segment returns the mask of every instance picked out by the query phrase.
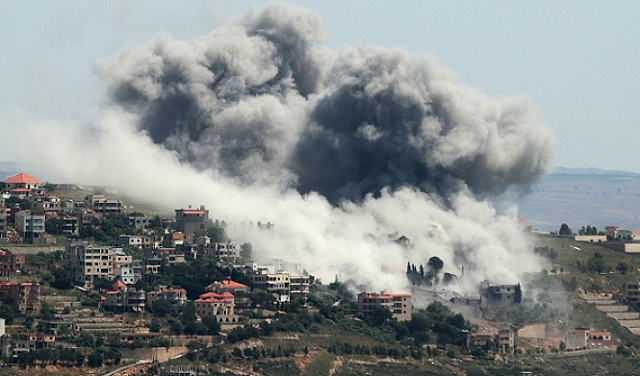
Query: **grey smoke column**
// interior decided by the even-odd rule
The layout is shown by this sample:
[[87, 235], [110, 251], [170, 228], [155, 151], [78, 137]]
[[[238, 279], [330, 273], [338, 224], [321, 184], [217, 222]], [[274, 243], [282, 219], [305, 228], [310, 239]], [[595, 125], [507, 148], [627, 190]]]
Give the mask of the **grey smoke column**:
[[410, 56], [403, 51], [372, 47], [342, 51], [327, 79], [330, 90], [321, 97], [310, 115], [310, 120], [299, 141], [292, 162], [292, 169], [299, 175], [301, 191], [315, 190], [330, 196], [358, 198], [369, 192], [376, 192], [386, 186], [395, 187], [408, 185], [445, 195], [452, 191], [458, 191], [464, 183], [476, 194], [500, 193], [509, 185], [529, 185], [545, 172], [554, 153], [554, 139], [525, 101], [491, 99], [481, 92], [461, 86], [447, 70], [425, 57]]
[[444, 196], [467, 187], [475, 194], [499, 193], [511, 184], [527, 186], [547, 170], [554, 153], [553, 138], [527, 101], [488, 98], [483, 92], [459, 85], [450, 71], [431, 58], [411, 55], [401, 50], [370, 47], [332, 52], [315, 44], [322, 35], [320, 20], [313, 12], [289, 5], [270, 3], [261, 9], [192, 43], [159, 38], [150, 48], [123, 52], [115, 61], [103, 65], [102, 70], [111, 100], [138, 115], [140, 129], [147, 132], [154, 142], [176, 151], [182, 160], [200, 168], [210, 168], [248, 184], [294, 182], [301, 192], [316, 191], [332, 199], [361, 199], [366, 193], [408, 185]]

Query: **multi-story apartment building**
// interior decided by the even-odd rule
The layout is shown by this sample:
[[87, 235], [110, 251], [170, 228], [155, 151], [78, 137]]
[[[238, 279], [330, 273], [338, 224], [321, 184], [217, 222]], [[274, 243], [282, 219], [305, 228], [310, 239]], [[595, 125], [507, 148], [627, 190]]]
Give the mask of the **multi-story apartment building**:
[[290, 276], [290, 291], [292, 296], [303, 299], [306, 303], [306, 301], [309, 291], [310, 284], [310, 280], [308, 276]]
[[104, 215], [114, 214], [118, 214], [122, 213], [124, 208], [122, 202], [118, 200], [111, 200], [107, 199], [104, 195], [89, 195], [85, 197], [85, 203], [86, 207], [92, 210], [96, 213]]
[[491, 285], [485, 281], [481, 287], [483, 292], [482, 295], [483, 301], [494, 303], [519, 303], [522, 297], [522, 293], [520, 284], [512, 285]]
[[6, 277], [14, 274], [18, 271], [22, 270], [25, 263], [25, 255], [15, 255], [5, 251], [0, 250], [0, 276]]
[[66, 247], [64, 258], [65, 267], [71, 275], [72, 281], [87, 288], [91, 288], [95, 279], [100, 278], [111, 280], [114, 278], [115, 254], [115, 250], [111, 247], [90, 245], [85, 242], [75, 242]]
[[144, 290], [137, 290], [134, 288], [130, 288], [119, 279], [116, 279], [111, 290], [106, 292], [105, 300], [102, 302], [102, 306], [106, 311], [121, 312], [144, 312], [146, 297]]
[[72, 216], [66, 215], [61, 218], [63, 222], [62, 225], [62, 232], [65, 234], [74, 235], [78, 235], [79, 233], [80, 222], [80, 218], [76, 216]]
[[129, 227], [131, 227], [137, 229], [149, 229], [151, 224], [152, 223], [154, 218], [153, 217], [145, 216], [131, 216], [128, 218], [129, 222]]
[[29, 210], [22, 210], [24, 211], [17, 212], [15, 216], [15, 227], [19, 234], [23, 238], [25, 243], [40, 244], [45, 242], [45, 218], [44, 213], [39, 213]]
[[33, 195], [33, 201], [31, 209], [38, 212], [60, 212], [62, 209], [62, 204], [59, 198], [55, 196], [43, 195]]
[[226, 292], [219, 294], [212, 292], [207, 292], [201, 295], [194, 302], [196, 309], [196, 313], [201, 317], [212, 317], [221, 323], [234, 323], [238, 322], [238, 317], [234, 311], [234, 298], [233, 294]]
[[206, 231], [209, 224], [209, 212], [202, 204], [199, 209], [175, 209], [176, 225], [176, 231], [184, 233], [186, 238], [190, 242], [192, 242], [193, 234], [196, 232]]
[[260, 269], [254, 274], [250, 275], [251, 284], [253, 289], [260, 289], [266, 291], [275, 296], [278, 302], [290, 302], [290, 294], [291, 290], [290, 285], [291, 282], [289, 273], [285, 272], [269, 273], [269, 269]]
[[95, 226], [100, 224], [101, 214], [94, 211], [90, 209], [85, 209], [78, 213], [78, 216], [80, 227], [89, 226], [95, 227]]
[[146, 295], [146, 303], [149, 308], [153, 310], [153, 305], [155, 301], [161, 300], [165, 300], [169, 302], [171, 306], [171, 310], [172, 314], [178, 314], [181, 310], [182, 306], [187, 302], [187, 293], [185, 289], [179, 286], [171, 287], [157, 286], [156, 290], [147, 292]]
[[640, 301], [640, 278], [636, 278], [636, 280], [632, 282], [629, 282], [625, 283], [625, 298], [629, 303], [633, 303], [638, 304]]
[[375, 309], [381, 307], [390, 310], [393, 318], [395, 318], [399, 321], [404, 321], [411, 320], [412, 308], [412, 299], [411, 294], [397, 294], [381, 292], [382, 293], [375, 293], [363, 292], [358, 295], [358, 314], [363, 317], [368, 318], [372, 317]]
[[208, 257], [216, 258], [236, 258], [240, 257], [241, 249], [235, 241], [230, 240], [225, 242], [209, 243], [206, 248]]
[[120, 248], [114, 248], [114, 277], [118, 277], [121, 281], [127, 285], [131, 285], [137, 282], [132, 266], [132, 256], [128, 255]]
[[38, 313], [40, 310], [40, 285], [36, 282], [0, 282], [0, 299], [6, 304], [11, 305], [23, 314], [30, 312]]

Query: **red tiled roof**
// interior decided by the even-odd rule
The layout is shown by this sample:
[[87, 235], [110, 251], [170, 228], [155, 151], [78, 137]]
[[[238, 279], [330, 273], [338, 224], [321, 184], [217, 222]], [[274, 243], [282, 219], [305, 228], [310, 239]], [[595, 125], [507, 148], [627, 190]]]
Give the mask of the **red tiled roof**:
[[200, 295], [198, 300], [203, 299], [203, 300], [212, 299], [223, 299], [232, 298], [235, 296], [229, 292], [225, 292], [221, 294], [218, 294], [214, 292], [207, 292]]
[[36, 178], [25, 173], [20, 173], [16, 175], [3, 182], [9, 184], [24, 183], [29, 183], [33, 184], [40, 183], [42, 182]]
[[249, 287], [243, 284], [229, 279], [226, 279], [220, 282], [221, 283], [222, 283], [224, 287], [233, 288], [247, 288]]
[[112, 286], [113, 287], [115, 288], [126, 287], [126, 283], [125, 285], [120, 279], [116, 279]]

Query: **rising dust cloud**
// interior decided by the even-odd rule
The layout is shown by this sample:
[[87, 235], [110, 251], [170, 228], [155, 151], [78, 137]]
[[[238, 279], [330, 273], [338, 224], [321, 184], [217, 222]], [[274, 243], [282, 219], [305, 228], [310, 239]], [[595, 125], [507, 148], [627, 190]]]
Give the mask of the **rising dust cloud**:
[[[118, 56], [98, 64], [97, 70], [104, 83], [107, 111], [95, 126], [64, 126], [44, 137], [36, 134], [42, 155], [71, 182], [113, 186], [127, 195], [159, 204], [167, 210], [205, 203], [212, 217], [228, 221], [230, 235], [241, 242], [253, 242], [255, 259], [266, 261], [277, 258], [299, 263], [309, 272], [330, 283], [335, 275], [372, 290], [411, 291], [405, 275], [407, 262], [424, 265], [434, 255], [444, 260], [444, 271], [461, 276], [454, 290], [473, 293], [485, 277], [496, 283], [516, 283], [522, 273], [540, 270], [540, 264], [518, 224], [516, 208], [498, 211], [486, 200], [512, 186], [526, 189], [548, 170], [554, 155], [554, 139], [531, 103], [523, 98], [492, 98], [480, 90], [460, 85], [455, 74], [432, 56], [376, 46], [353, 47], [331, 50], [321, 44], [324, 33], [319, 17], [311, 11], [287, 4], [271, 3], [196, 40], [187, 42], [162, 35], [146, 46], [122, 51]], [[390, 234], [405, 235], [413, 244], [409, 248], [396, 244]], [[249, 226], [249, 222], [271, 222], [276, 226], [268, 231]]]

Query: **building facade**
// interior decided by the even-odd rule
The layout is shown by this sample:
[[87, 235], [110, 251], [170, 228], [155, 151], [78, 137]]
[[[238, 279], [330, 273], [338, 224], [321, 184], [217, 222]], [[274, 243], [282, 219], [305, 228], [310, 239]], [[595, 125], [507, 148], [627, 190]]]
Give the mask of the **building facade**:
[[13, 195], [24, 196], [28, 195], [32, 193], [41, 193], [42, 191], [41, 187], [42, 183], [39, 179], [25, 173], [19, 173], [2, 182], [1, 190], [4, 192], [8, 192]]
[[6, 277], [14, 275], [16, 272], [21, 271], [25, 263], [25, 255], [15, 255], [5, 251], [0, 250], [0, 276]]
[[146, 302], [149, 309], [153, 309], [153, 305], [155, 301], [161, 300], [165, 300], [169, 302], [171, 307], [171, 314], [177, 314], [181, 311], [182, 307], [187, 301], [187, 293], [185, 289], [179, 286], [172, 287], [158, 286], [155, 291], [150, 291], [146, 293]]
[[102, 307], [107, 311], [120, 312], [143, 312], [145, 308], [146, 296], [144, 290], [137, 290], [134, 288], [130, 288], [119, 279], [116, 279], [110, 291], [107, 291], [105, 298], [102, 303]]
[[219, 294], [212, 292], [207, 292], [200, 295], [199, 298], [194, 301], [196, 312], [200, 317], [212, 317], [221, 323], [235, 323], [240, 319], [235, 315], [234, 308], [235, 307], [233, 294], [226, 292]]
[[613, 345], [611, 332], [605, 331], [595, 331], [585, 327], [578, 327], [566, 334], [566, 343], [568, 348], [612, 348]]
[[381, 307], [390, 310], [392, 314], [392, 317], [400, 321], [404, 321], [411, 320], [412, 310], [412, 299], [411, 294], [395, 294], [382, 292], [380, 293], [375, 293], [363, 292], [358, 295], [358, 314], [363, 317], [370, 318], [376, 309]]
[[175, 209], [176, 227], [176, 231], [184, 233], [187, 240], [191, 241], [195, 232], [205, 232], [209, 224], [209, 212], [203, 204], [199, 209]]
[[260, 269], [254, 274], [250, 275], [251, 284], [253, 289], [258, 289], [266, 291], [276, 297], [277, 302], [289, 302], [291, 290], [290, 287], [290, 277], [289, 273], [285, 272], [269, 273], [268, 269]]
[[28, 210], [22, 210], [24, 211], [17, 212], [15, 216], [15, 227], [19, 234], [23, 238], [25, 243], [40, 244], [45, 242], [45, 216], [43, 212], [42, 214]]
[[40, 312], [40, 284], [36, 282], [0, 282], [0, 299], [6, 304], [12, 305], [16, 309], [23, 314], [30, 312], [36, 313]]
[[89, 195], [85, 197], [85, 203], [86, 207], [90, 209], [94, 212], [103, 215], [118, 214], [122, 213], [124, 208], [122, 202], [118, 200], [111, 200], [107, 199], [104, 195]]
[[635, 282], [629, 282], [625, 283], [625, 297], [626, 301], [630, 303], [637, 304], [640, 302], [640, 278], [636, 278]]
[[241, 249], [236, 242], [232, 241], [227, 241], [225, 242], [209, 243], [206, 248], [208, 256], [214, 258], [236, 258], [240, 257], [241, 253]]
[[96, 278], [100, 278], [113, 280], [115, 276], [114, 272], [115, 260], [115, 250], [111, 247], [91, 245], [85, 242], [72, 243], [66, 248], [64, 257], [65, 267], [69, 272], [74, 283], [91, 289]]

